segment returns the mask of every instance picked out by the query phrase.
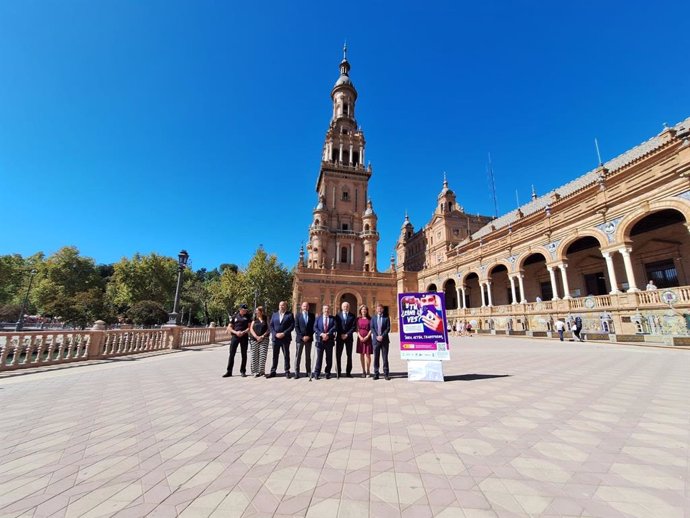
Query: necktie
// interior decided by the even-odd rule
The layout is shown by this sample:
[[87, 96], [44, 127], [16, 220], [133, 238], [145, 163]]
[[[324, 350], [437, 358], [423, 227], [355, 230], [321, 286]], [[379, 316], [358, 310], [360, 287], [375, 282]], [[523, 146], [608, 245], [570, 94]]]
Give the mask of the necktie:
[[378, 318], [378, 333], [379, 335], [383, 334], [381, 333], [382, 323], [382, 319], [380, 315]]
[[303, 312], [303, 319], [305, 324], [307, 324], [308, 319], [308, 315], [307, 312]]
[[328, 330], [328, 318], [326, 315], [324, 318], [324, 332], [327, 332]]

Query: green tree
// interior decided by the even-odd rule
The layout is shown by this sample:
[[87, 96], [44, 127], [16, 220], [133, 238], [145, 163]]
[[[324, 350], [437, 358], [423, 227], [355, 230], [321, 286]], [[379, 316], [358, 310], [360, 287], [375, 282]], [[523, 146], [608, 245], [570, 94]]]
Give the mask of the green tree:
[[291, 307], [292, 281], [292, 274], [280, 263], [275, 255], [266, 253], [263, 247], [259, 247], [250, 261], [243, 273], [241, 288], [239, 295], [243, 302], [252, 305], [256, 299], [257, 305], [266, 305], [265, 312], [277, 311], [279, 301], [284, 300], [288, 302], [288, 307]]
[[83, 327], [97, 319], [102, 317], [103, 309], [104, 283], [92, 258], [80, 256], [79, 251], [76, 247], [64, 247], [48, 258], [37, 268], [38, 272], [35, 282], [35, 288], [32, 292], [32, 298], [39, 312], [44, 315], [59, 317], [65, 323]]
[[168, 319], [168, 314], [164, 307], [156, 301], [145, 300], [135, 303], [127, 312], [127, 316], [134, 324], [150, 326], [165, 323]]
[[[164, 307], [172, 309], [172, 304], [176, 286], [178, 267], [177, 260], [153, 253], [146, 256], [136, 254], [132, 259], [124, 258], [113, 266], [113, 272], [109, 279], [106, 291], [108, 300], [119, 312], [123, 313], [138, 302], [145, 300], [155, 301]], [[190, 276], [191, 272], [185, 271], [185, 277]]]

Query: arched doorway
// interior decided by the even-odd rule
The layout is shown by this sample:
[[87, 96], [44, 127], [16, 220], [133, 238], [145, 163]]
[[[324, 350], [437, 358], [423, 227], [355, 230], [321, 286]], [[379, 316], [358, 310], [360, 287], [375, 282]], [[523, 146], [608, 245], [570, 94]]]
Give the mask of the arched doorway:
[[508, 276], [508, 270], [506, 266], [502, 264], [498, 264], [491, 269], [488, 274], [491, 281], [491, 289], [493, 305], [509, 305], [512, 301], [512, 297], [510, 283]]
[[482, 303], [481, 293], [479, 283], [479, 278], [477, 273], [469, 273], [464, 281], [465, 287], [466, 308], [474, 307], [480, 307]]
[[339, 312], [343, 302], [348, 302], [350, 306], [350, 311], [355, 314], [357, 314], [358, 308], [357, 300], [356, 296], [350, 293], [343, 293], [340, 297], [337, 308], [334, 309]]
[[446, 309], [457, 309], [458, 307], [456, 284], [454, 279], [449, 279], [445, 282], [443, 292], [444, 290], [446, 305]]
[[589, 236], [584, 236], [571, 243], [566, 250], [569, 271], [581, 273], [578, 278], [568, 279], [573, 296], [606, 295], [611, 291], [606, 263], [600, 250], [601, 245], [595, 237]]
[[645, 285], [651, 280], [658, 289], [690, 284], [690, 280], [685, 276], [690, 266], [690, 241], [685, 219], [682, 213], [674, 209], [665, 209], [647, 215], [636, 223], [630, 230], [630, 237], [632, 241], [632, 252], [631, 257], [638, 288], [645, 289]]
[[522, 268], [524, 272], [524, 285], [525, 291], [524, 298], [529, 302], [537, 301], [538, 297], [541, 300], [552, 300], [553, 296], [553, 291], [550, 282], [550, 278], [546, 266], [546, 259], [544, 255], [540, 253], [534, 253], [526, 257], [522, 263]]

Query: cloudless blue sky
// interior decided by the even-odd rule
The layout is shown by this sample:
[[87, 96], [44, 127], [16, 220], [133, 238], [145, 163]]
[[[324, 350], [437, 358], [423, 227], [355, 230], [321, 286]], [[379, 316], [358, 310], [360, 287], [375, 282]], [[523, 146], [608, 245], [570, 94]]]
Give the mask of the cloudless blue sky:
[[2, 188], [0, 254], [52, 252], [68, 244], [100, 263], [110, 263], [138, 252], [175, 255], [182, 247], [188, 250], [195, 269], [229, 263], [245, 265], [260, 243], [289, 267], [296, 263], [300, 242], [307, 239], [324, 136], [331, 116], [330, 90], [337, 78], [343, 40], [348, 41], [351, 76], [358, 91], [357, 118], [367, 138], [366, 158], [374, 168], [369, 192], [380, 220], [379, 269], [386, 269], [406, 210], [417, 229], [430, 219], [445, 172], [465, 211], [491, 215], [494, 211], [487, 180], [487, 152], [492, 155], [500, 214], [515, 208], [517, 188], [521, 204], [528, 201], [532, 183], [540, 195], [597, 166], [593, 138], [598, 137], [604, 161], [613, 158], [690, 115], [690, 1], [542, 2], [313, 2], [0, 0], [0, 179]]

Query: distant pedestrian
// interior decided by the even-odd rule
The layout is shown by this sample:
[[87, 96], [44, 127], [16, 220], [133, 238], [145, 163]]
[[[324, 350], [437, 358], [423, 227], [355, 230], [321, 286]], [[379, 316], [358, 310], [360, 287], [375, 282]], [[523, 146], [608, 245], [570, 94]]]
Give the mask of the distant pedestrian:
[[646, 286], [646, 291], [653, 291], [657, 290], [657, 287], [652, 279], [651, 278]]
[[563, 320], [558, 319], [555, 323], [555, 328], [558, 333], [560, 340], [560, 341], [564, 341], [565, 322], [561, 321]]
[[573, 332], [576, 337], [579, 341], [584, 342], [584, 340], [581, 334], [581, 333], [583, 326], [582, 320], [580, 316], [577, 316], [575, 319], [573, 328]]

